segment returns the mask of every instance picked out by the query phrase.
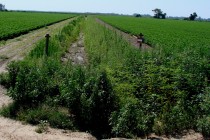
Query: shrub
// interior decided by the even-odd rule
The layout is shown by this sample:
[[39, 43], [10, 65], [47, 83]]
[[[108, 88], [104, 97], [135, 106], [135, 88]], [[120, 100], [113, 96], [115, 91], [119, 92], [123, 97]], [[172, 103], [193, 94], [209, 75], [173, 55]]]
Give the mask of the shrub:
[[20, 109], [20, 107], [18, 103], [16, 102], [14, 102], [8, 105], [9, 106], [5, 106], [0, 110], [0, 114], [5, 117], [12, 118], [16, 118], [17, 117], [17, 113]]
[[17, 75], [19, 71], [20, 66], [20, 62], [16, 62], [14, 61], [10, 63], [9, 64], [7, 68], [9, 75], [9, 80], [8, 78], [9, 82], [9, 86], [12, 88], [14, 88], [15, 87]]
[[[41, 102], [45, 100], [47, 96], [52, 96], [52, 97], [59, 94], [59, 86], [58, 88], [59, 79], [58, 72], [61, 66], [61, 64], [57, 61], [53, 59], [48, 59], [47, 61], [41, 62], [38, 64], [34, 64], [29, 61], [16, 62], [9, 66], [10, 71], [9, 72], [9, 82], [11, 86], [9, 92], [9, 96], [13, 98], [13, 99], [21, 104], [36, 104]], [[55, 78], [57, 80], [52, 80]], [[12, 69], [17, 69], [15, 70]]]
[[197, 121], [197, 128], [199, 132], [200, 132], [205, 136], [210, 136], [210, 116], [209, 115], [205, 117], [203, 117]]
[[[69, 79], [65, 79], [67, 80], [63, 86], [62, 84], [61, 91], [62, 99], [68, 107], [71, 113], [74, 114], [78, 124], [81, 128], [82, 130], [86, 130], [90, 131], [98, 137], [105, 137], [109, 135], [111, 130], [111, 128], [109, 124], [109, 119], [111, 114], [116, 108], [116, 98], [114, 94], [113, 93], [112, 87], [108, 78], [105, 71], [99, 72], [99, 75], [96, 71], [91, 77], [91, 74], [85, 74], [85, 71], [80, 68], [75, 71], [74, 71]], [[89, 78], [85, 77], [88, 75]]]
[[74, 124], [74, 120], [68, 112], [65, 112], [60, 109], [56, 107], [51, 107], [44, 105], [40, 105], [39, 107], [27, 109], [28, 110], [19, 112], [18, 117], [18, 119], [22, 121], [26, 121], [28, 123], [33, 124], [35, 125], [40, 124], [41, 121], [47, 121], [51, 127], [59, 128], [64, 129], [69, 129], [74, 130], [75, 128]]
[[4, 74], [0, 74], [0, 85], [2, 85], [6, 87], [9, 87], [9, 75], [6, 73], [2, 73]]
[[21, 63], [17, 63], [17, 65], [14, 64], [10, 66], [10, 69], [14, 69], [16, 68], [19, 70], [14, 72], [13, 71], [8, 74], [12, 77], [11, 80], [12, 86], [9, 91], [9, 95], [16, 101], [22, 104], [26, 104], [37, 103], [43, 101], [43, 100], [46, 95], [47, 94], [43, 94], [47, 91], [46, 90], [45, 84], [47, 84], [47, 79], [42, 71], [40, 71], [38, 67], [33, 64], [26, 62], [19, 62]]
[[148, 117], [143, 111], [140, 103], [138, 99], [132, 98], [127, 98], [127, 103], [121, 107], [119, 111], [116, 111], [112, 113], [110, 120], [112, 128], [112, 133], [117, 137], [127, 137], [134, 138], [132, 137], [142, 136], [147, 134], [149, 129], [147, 124], [148, 118]]
[[[184, 108], [183, 104], [180, 104], [178, 101], [177, 105], [176, 105], [172, 107], [168, 107], [168, 109], [166, 109], [161, 113], [159, 114], [159, 118], [156, 118], [153, 129], [155, 130], [153, 131], [160, 135], [165, 134], [173, 134], [180, 133], [185, 130], [187, 130], [191, 128], [193, 128], [194, 122], [194, 121], [187, 111]], [[165, 106], [169, 106], [169, 103], [168, 105]]]
[[109, 135], [110, 135], [111, 130], [111, 126], [109, 125], [109, 121], [111, 114], [116, 108], [116, 98], [113, 92], [112, 86], [109, 80], [105, 71], [102, 71], [99, 76], [96, 82], [96, 86], [90, 98], [91, 102], [91, 115], [92, 113], [91, 120], [91, 125], [90, 125], [97, 137], [98, 136], [106, 137]]
[[202, 96], [202, 102], [200, 104], [200, 109], [201, 107], [200, 114], [201, 112], [200, 117], [197, 121], [197, 127], [198, 131], [202, 132], [205, 136], [210, 136], [210, 87], [207, 87], [205, 90], [204, 94]]

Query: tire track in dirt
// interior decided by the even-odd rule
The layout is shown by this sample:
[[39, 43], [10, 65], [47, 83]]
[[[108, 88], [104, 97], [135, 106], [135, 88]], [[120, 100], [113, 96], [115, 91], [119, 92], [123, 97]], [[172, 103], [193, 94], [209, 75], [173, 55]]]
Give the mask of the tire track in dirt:
[[[137, 37], [135, 36], [133, 36], [118, 29], [112, 26], [101, 20], [97, 18], [96, 17], [96, 21], [102, 25], [103, 25], [107, 28], [114, 31], [119, 35], [121, 36], [128, 42], [133, 46], [134, 46], [134, 47], [139, 49], [139, 43], [137, 41]], [[147, 49], [151, 49], [152, 47], [144, 43], [143, 42], [141, 49], [143, 50]]]
[[[79, 132], [74, 132], [57, 129], [55, 129], [49, 128], [47, 132], [42, 134], [39, 134], [34, 131], [37, 129], [37, 126], [28, 125], [23, 125], [21, 122], [9, 119], [2, 117], [0, 117], [0, 140], [56, 140], [95, 140], [96, 138], [91, 135], [87, 133]], [[47, 27], [36, 30], [24, 35], [7, 41], [4, 45], [0, 45], [0, 73], [2, 73], [6, 72], [6, 67], [8, 63], [14, 60], [19, 60], [23, 59], [25, 55], [29, 53], [33, 48], [34, 45], [40, 40], [48, 33], [52, 35], [62, 29], [62, 27], [74, 19], [68, 19], [70, 20], [63, 21]], [[6, 93], [6, 89], [2, 86], [0, 84], [0, 108], [1, 108], [5, 105], [7, 105], [12, 102], [11, 98], [5, 95]]]

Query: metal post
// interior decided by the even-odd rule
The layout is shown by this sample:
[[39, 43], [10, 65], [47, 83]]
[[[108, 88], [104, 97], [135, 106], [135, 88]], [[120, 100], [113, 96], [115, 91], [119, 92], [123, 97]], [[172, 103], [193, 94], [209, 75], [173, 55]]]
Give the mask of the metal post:
[[49, 41], [50, 35], [48, 34], [46, 34], [45, 38], [46, 36], [46, 42], [45, 53], [47, 57], [49, 54], [48, 49], [49, 45]]

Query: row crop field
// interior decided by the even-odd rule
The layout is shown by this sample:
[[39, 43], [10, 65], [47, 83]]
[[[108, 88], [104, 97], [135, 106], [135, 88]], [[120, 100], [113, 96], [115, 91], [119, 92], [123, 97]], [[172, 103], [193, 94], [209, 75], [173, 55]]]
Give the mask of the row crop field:
[[[147, 19], [124, 17], [100, 16], [100, 18], [125, 31], [120, 25], [127, 29], [130, 33], [135, 24], [136, 27], [132, 34], [144, 33], [147, 41], [152, 43], [154, 48], [142, 51], [133, 47], [121, 36], [114, 31], [109, 29], [102, 25], [92, 16], [82, 17], [82, 16], [73, 20], [54, 36], [51, 36], [49, 46], [49, 55], [44, 54], [45, 40], [40, 41], [29, 54], [21, 61], [13, 62], [8, 65], [8, 73], [0, 74], [0, 83], [9, 89], [8, 95], [14, 100], [14, 103], [0, 110], [0, 114], [36, 125], [41, 124], [43, 120], [48, 122], [50, 126], [58, 128], [83, 131], [89, 132], [98, 138], [124, 137], [131, 138], [144, 137], [151, 133], [155, 133], [159, 135], [166, 135], [181, 134], [187, 130], [194, 130], [200, 132], [206, 137], [210, 136], [210, 57], [208, 42], [203, 41], [206, 36], [203, 37], [199, 44], [194, 44], [192, 40], [188, 42], [188, 38], [197, 38], [203, 34], [207, 34], [206, 23]], [[76, 41], [83, 43], [87, 58], [88, 63], [81, 65], [73, 64], [71, 60], [67, 62], [61, 61], [69, 49], [69, 45]], [[157, 26], [163, 23], [162, 32], [159, 33]], [[173, 34], [180, 36], [178, 41], [176, 42]], [[156, 39], [151, 37], [157, 35], [163, 37]], [[186, 23], [185, 28], [177, 25]], [[194, 24], [198, 29], [192, 32]], [[140, 24], [146, 27], [141, 31]], [[82, 39], [76, 40], [82, 34]], [[185, 34], [191, 35], [191, 37], [187, 36], [181, 36]], [[132, 23], [136, 20], [136, 24]], [[161, 34], [169, 34], [165, 36]]]
[[0, 35], [0, 40], [11, 38], [18, 36], [18, 35], [26, 33], [30, 31], [31, 30], [36, 29], [64, 20], [72, 17], [76, 15], [71, 14], [55, 13], [49, 13], [23, 12], [0, 12]]
[[210, 23], [208, 22], [193, 22], [189, 21], [173, 20], [161, 20], [150, 18], [139, 18], [123, 16], [100, 16], [99, 18], [108, 23], [126, 32], [136, 35], [142, 32], [145, 36], [147, 43], [153, 46], [170, 47], [174, 49], [179, 48], [177, 49], [183, 48], [187, 46], [194, 47], [201, 47], [210, 46], [210, 37], [209, 39], [210, 31]]

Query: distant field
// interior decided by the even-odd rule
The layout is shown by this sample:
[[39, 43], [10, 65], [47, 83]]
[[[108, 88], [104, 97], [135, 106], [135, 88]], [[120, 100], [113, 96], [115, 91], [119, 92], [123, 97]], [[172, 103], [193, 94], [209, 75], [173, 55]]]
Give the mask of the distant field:
[[142, 32], [145, 36], [147, 43], [151, 44], [152, 46], [171, 47], [178, 48], [176, 47], [195, 46], [193, 47], [209, 46], [210, 44], [210, 37], [209, 39], [210, 31], [210, 23], [208, 22], [183, 21], [175, 20], [162, 20], [150, 18], [137, 18], [133, 17], [113, 16], [99, 16], [99, 18], [108, 23], [126, 32], [137, 35], [138, 34]]
[[0, 12], [0, 40], [11, 38], [12, 38], [21, 34], [26, 33], [31, 30], [39, 28], [65, 19], [75, 16], [76, 15], [68, 14], [50, 13], [41, 13], [23, 12]]

